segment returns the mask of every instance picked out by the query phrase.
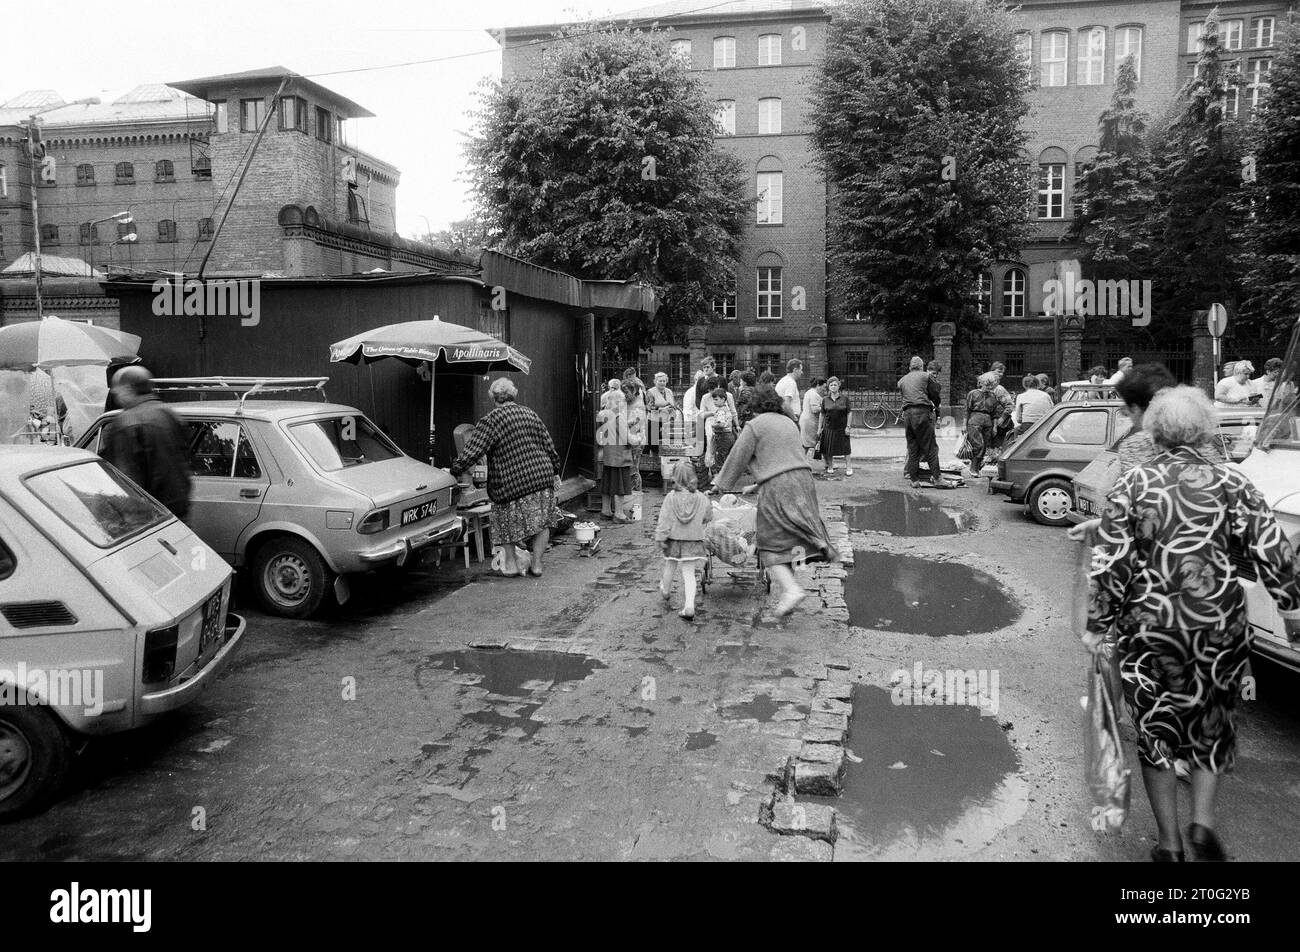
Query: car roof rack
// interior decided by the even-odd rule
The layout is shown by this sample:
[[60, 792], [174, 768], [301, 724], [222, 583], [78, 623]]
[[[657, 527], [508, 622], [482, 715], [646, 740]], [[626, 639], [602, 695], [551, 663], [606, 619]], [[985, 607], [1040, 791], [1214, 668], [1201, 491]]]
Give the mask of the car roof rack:
[[320, 393], [322, 401], [326, 400], [324, 387], [329, 377], [238, 377], [213, 376], [199, 377], [155, 378], [152, 382], [157, 392], [180, 392], [201, 394], [218, 394], [228, 398], [233, 397], [238, 400], [240, 413], [246, 398], [258, 394], [316, 391]]

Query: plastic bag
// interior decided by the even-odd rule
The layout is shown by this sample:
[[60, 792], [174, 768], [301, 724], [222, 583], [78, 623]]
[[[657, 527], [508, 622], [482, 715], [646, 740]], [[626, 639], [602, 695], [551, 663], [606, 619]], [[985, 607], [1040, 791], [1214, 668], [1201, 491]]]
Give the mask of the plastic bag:
[[1089, 671], [1087, 696], [1083, 700], [1086, 714], [1085, 737], [1085, 768], [1091, 803], [1091, 825], [1096, 832], [1119, 831], [1127, 817], [1130, 802], [1131, 774], [1120, 738], [1117, 708], [1117, 679], [1111, 663], [1101, 653], [1093, 656]]
[[956, 450], [955, 455], [959, 460], [970, 460], [972, 455], [972, 450], [968, 435], [964, 434]]

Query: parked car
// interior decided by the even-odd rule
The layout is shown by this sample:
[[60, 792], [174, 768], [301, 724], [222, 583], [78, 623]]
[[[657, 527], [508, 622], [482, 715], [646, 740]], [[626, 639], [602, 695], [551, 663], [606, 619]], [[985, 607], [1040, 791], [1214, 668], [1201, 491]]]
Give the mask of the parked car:
[[85, 450], [39, 446], [0, 446], [0, 817], [30, 811], [56, 793], [78, 741], [137, 727], [194, 699], [222, 672], [244, 635], [245, 621], [228, 611], [232, 569], [185, 525], [115, 468]]
[[[1254, 446], [1245, 460], [1238, 464], [1263, 495], [1293, 547], [1300, 549], [1300, 327], [1298, 323], [1285, 359], [1285, 365], [1259, 426]], [[1275, 604], [1268, 592], [1259, 585], [1251, 567], [1242, 560], [1234, 560], [1247, 595], [1248, 614], [1253, 636], [1253, 651], [1296, 672], [1300, 672], [1300, 647], [1289, 643]]]
[[[406, 565], [416, 551], [460, 539], [464, 521], [455, 513], [460, 487], [448, 473], [407, 456], [358, 409], [342, 405], [289, 400], [250, 400], [242, 399], [170, 403], [187, 427], [193, 484], [189, 520], [196, 533], [234, 566], [249, 571], [254, 589], [268, 611], [288, 618], [312, 615], [331, 592], [340, 604], [349, 598], [349, 574]], [[86, 431], [78, 445], [98, 451], [103, 427], [112, 414], [105, 414]]]
[[[1075, 506], [1067, 515], [1069, 520], [1076, 524], [1100, 516], [1102, 511], [1103, 489], [1112, 484], [1117, 474], [1118, 456], [1113, 450], [1108, 449], [1101, 453], [1073, 479]], [[1246, 458], [1252, 450], [1260, 422], [1265, 414], [1259, 408], [1216, 408], [1219, 426], [1216, 442], [1228, 461], [1239, 462]]]
[[1113, 385], [1103, 384], [1094, 384], [1089, 381], [1073, 381], [1062, 384], [1060, 391], [1060, 402], [1079, 400], [1111, 400], [1118, 399], [1118, 393]]
[[1008, 447], [997, 463], [997, 474], [990, 479], [990, 492], [1004, 494], [1013, 502], [1026, 504], [1029, 513], [1039, 523], [1051, 526], [1069, 525], [1068, 515], [1074, 507], [1073, 478], [1132, 427], [1119, 399], [1099, 400], [1073, 398], [1063, 400]]

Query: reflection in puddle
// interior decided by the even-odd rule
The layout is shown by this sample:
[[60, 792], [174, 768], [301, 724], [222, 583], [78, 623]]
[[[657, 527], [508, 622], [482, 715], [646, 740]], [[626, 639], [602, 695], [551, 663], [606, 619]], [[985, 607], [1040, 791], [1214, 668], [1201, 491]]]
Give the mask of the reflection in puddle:
[[716, 735], [710, 732], [701, 730], [687, 735], [687, 742], [685, 746], [685, 750], [690, 751], [703, 749], [713, 746], [717, 739]]
[[850, 530], [879, 532], [899, 536], [933, 536], [954, 534], [970, 529], [973, 521], [970, 515], [959, 510], [942, 508], [935, 501], [924, 495], [897, 491], [882, 490], [870, 493], [863, 502], [843, 505], [842, 510], [847, 524]]
[[494, 694], [526, 697], [537, 691], [546, 691], [559, 682], [583, 680], [605, 665], [593, 658], [574, 653], [499, 649], [467, 649], [431, 655], [421, 667], [455, 671], [466, 678], [462, 683], [472, 684]]
[[1020, 607], [1009, 593], [989, 574], [961, 565], [881, 552], [855, 551], [855, 563], [845, 580], [844, 595], [849, 611], [850, 625], [881, 630], [902, 631], [936, 636], [957, 635], [994, 631], [1012, 623], [1021, 613]]
[[890, 690], [860, 684], [854, 688], [847, 746], [862, 762], [848, 762], [841, 798], [808, 798], [835, 806], [840, 834], [835, 850], [835, 860], [917, 859], [977, 850], [1026, 812], [1027, 785], [1016, 775], [1017, 757], [995, 717], [982, 716], [976, 706], [896, 706]]
[[721, 708], [722, 717], [741, 719], [752, 719], [764, 723], [770, 722], [782, 706], [768, 694], [759, 694], [751, 700]]

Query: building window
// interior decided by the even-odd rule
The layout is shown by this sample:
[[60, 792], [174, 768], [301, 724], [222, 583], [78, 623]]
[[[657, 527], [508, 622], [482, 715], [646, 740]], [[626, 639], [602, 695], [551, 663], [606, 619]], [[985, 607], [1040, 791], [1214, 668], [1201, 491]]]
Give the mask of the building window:
[[213, 236], [213, 220], [209, 217], [198, 219], [198, 232], [197, 236], [198, 240], [210, 240]]
[[716, 103], [714, 118], [718, 129], [718, 135], [725, 136], [735, 136], [735, 116], [736, 112], [734, 100], [721, 100]]
[[59, 226], [56, 224], [42, 224], [40, 230], [40, 237], [43, 245], [53, 246], [60, 244], [59, 231]]
[[1066, 31], [1050, 31], [1042, 34], [1041, 51], [1042, 85], [1050, 87], [1066, 86], [1067, 81], [1069, 35]]
[[725, 384], [726, 379], [732, 371], [736, 369], [736, 361], [734, 352], [716, 353], [711, 355], [715, 362], [715, 373], [718, 377], [722, 378]]
[[1083, 34], [1079, 47], [1077, 73], [1077, 82], [1082, 85], [1098, 85], [1104, 83], [1104, 70], [1106, 39], [1106, 30], [1102, 27], [1094, 27]]
[[264, 120], [266, 104], [264, 99], [257, 98], [255, 99], [244, 99], [240, 101], [241, 109], [241, 122], [240, 127], [242, 132], [257, 132]]
[[333, 118], [331, 113], [326, 109], [319, 107], [315, 107], [315, 134], [316, 138], [324, 142], [329, 143], [333, 141]]
[[768, 371], [779, 376], [784, 373], [784, 364], [781, 358], [781, 354], [776, 352], [760, 352], [757, 356], [755, 369], [758, 374]]
[[1249, 60], [1247, 79], [1247, 85], [1250, 113], [1252, 118], [1264, 92], [1268, 87], [1268, 73], [1271, 66], [1271, 59], [1263, 58]]
[[134, 184], [135, 182], [133, 162], [118, 162], [115, 166], [115, 184]]
[[780, 98], [770, 97], [758, 100], [758, 133], [771, 135], [780, 134], [782, 130], [782, 102]]
[[1013, 268], [1008, 270], [1004, 276], [1002, 296], [1002, 316], [1008, 318], [1023, 318], [1025, 314], [1025, 291], [1026, 279], [1024, 270], [1017, 268]]
[[761, 319], [780, 319], [782, 315], [782, 269], [778, 267], [759, 267], [757, 271], [757, 303], [756, 318]]
[[116, 227], [117, 235], [119, 239], [128, 237], [136, 235], [136, 227], [134, 223], [125, 223], [119, 222]]
[[172, 160], [163, 159], [159, 160], [155, 163], [155, 182], [174, 182], [174, 165]]
[[229, 132], [229, 119], [227, 102], [223, 100], [213, 102], [214, 110], [213, 116], [214, 128], [215, 134], [223, 134]]
[[195, 178], [200, 179], [211, 179], [211, 161], [209, 156], [198, 156], [193, 159], [192, 166], [192, 172]]
[[1186, 52], [1194, 54], [1201, 52], [1205, 33], [1205, 21], [1189, 24], [1187, 28], [1187, 39]]
[[845, 386], [851, 389], [867, 389], [871, 370], [870, 351], [847, 351], [845, 355]]
[[348, 223], [369, 225], [369, 219], [365, 199], [359, 193], [354, 184], [349, 184], [347, 197]]
[[759, 65], [767, 66], [780, 65], [782, 61], [782, 35], [778, 33], [761, 35], [758, 39], [758, 59]]
[[670, 42], [670, 55], [689, 66], [692, 61], [692, 41], [689, 39], [675, 39]]
[[76, 184], [79, 186], [93, 186], [95, 183], [94, 168], [92, 164], [88, 163], [83, 163], [76, 166]]
[[1064, 217], [1064, 177], [1065, 165], [1061, 163], [1044, 163], [1039, 166], [1039, 180], [1037, 194], [1037, 218], [1042, 219], [1060, 219]]
[[736, 51], [735, 38], [728, 36], [714, 38], [714, 53], [713, 64], [715, 69], [734, 68], [736, 64], [735, 51]]
[[1116, 62], [1117, 66], [1127, 58], [1132, 57], [1136, 76], [1140, 79], [1141, 61], [1142, 29], [1138, 27], [1123, 27], [1116, 30]]
[[783, 223], [783, 172], [765, 172], [757, 174], [757, 224], [775, 225]]
[[713, 299], [712, 309], [715, 316], [725, 320], [731, 320], [737, 318], [737, 297], [735, 275], [730, 275], [726, 284], [726, 289], [722, 297]]
[[1238, 51], [1242, 48], [1244, 22], [1240, 19], [1223, 21], [1220, 27], [1220, 34], [1225, 50]]
[[1224, 95], [1224, 112], [1225, 118], [1235, 119], [1239, 118], [1240, 102], [1240, 88], [1236, 84], [1225, 86]]
[[1096, 147], [1085, 146], [1076, 153], [1074, 163], [1074, 177], [1072, 185], [1072, 204], [1074, 217], [1086, 216], [1088, 212], [1088, 205], [1085, 193], [1084, 182], [1086, 177], [1096, 160], [1097, 152]]
[[976, 289], [976, 308], [979, 315], [986, 318], [990, 316], [992, 285], [992, 275], [988, 271], [978, 274]]
[[84, 223], [79, 226], [79, 244], [84, 246], [99, 243], [98, 234], [98, 226], [90, 223]]
[[177, 234], [176, 223], [172, 220], [168, 220], [164, 219], [159, 221], [157, 226], [158, 242], [163, 243], [168, 243], [177, 241]]
[[1033, 43], [1031, 34], [1026, 32], [1015, 34], [1015, 45], [1017, 52], [1022, 59], [1024, 65], [1027, 71], [1032, 69], [1033, 54], [1032, 49]]
[[679, 390], [689, 385], [690, 375], [690, 358], [689, 354], [674, 353], [669, 355], [669, 367], [670, 387]]
[[1264, 48], [1273, 46], [1274, 40], [1275, 17], [1260, 17], [1252, 20], [1251, 27], [1252, 45], [1257, 48]]
[[307, 133], [308, 109], [306, 101], [300, 97], [292, 96], [282, 96], [280, 100], [279, 123], [279, 131], [297, 131]]

